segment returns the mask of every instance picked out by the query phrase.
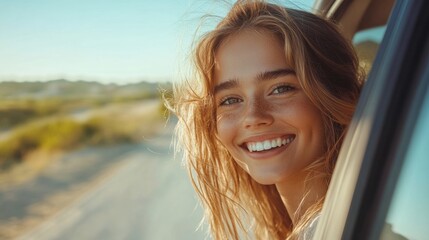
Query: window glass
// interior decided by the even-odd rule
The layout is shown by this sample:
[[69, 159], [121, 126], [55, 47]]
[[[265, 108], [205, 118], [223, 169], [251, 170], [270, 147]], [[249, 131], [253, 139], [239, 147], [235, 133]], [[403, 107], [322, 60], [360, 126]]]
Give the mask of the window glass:
[[386, 221], [386, 224], [380, 239], [407, 239], [420, 240], [427, 239], [429, 235], [429, 229], [427, 226], [427, 218], [429, 215], [429, 209], [427, 205], [429, 202], [429, 189], [428, 185], [429, 179], [429, 163], [428, 159], [429, 153], [429, 147], [427, 139], [429, 135], [429, 94], [427, 93], [410, 143], [392, 200]]

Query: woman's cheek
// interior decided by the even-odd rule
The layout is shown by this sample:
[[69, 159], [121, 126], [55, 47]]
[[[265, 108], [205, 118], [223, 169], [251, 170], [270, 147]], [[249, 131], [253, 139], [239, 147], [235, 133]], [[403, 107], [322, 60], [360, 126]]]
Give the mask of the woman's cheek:
[[238, 114], [229, 112], [225, 112], [217, 115], [217, 131], [219, 138], [223, 144], [227, 145], [228, 143], [228, 139], [230, 142], [233, 138], [234, 134], [238, 127], [239, 118], [238, 120]]

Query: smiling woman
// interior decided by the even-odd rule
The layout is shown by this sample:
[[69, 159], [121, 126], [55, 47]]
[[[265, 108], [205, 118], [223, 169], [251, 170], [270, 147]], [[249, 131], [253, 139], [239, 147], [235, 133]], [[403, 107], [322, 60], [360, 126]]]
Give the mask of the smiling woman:
[[[215, 92], [215, 96], [217, 108], [217, 131], [219, 139], [228, 150], [234, 159], [258, 182], [264, 184], [277, 184], [277, 189], [286, 194], [288, 186], [296, 185], [298, 189], [305, 189], [296, 184], [304, 185], [306, 174], [298, 176], [302, 169], [316, 159], [322, 156], [324, 151], [324, 138], [322, 115], [319, 109], [314, 106], [303, 91], [295, 74], [285, 57], [282, 44], [270, 32], [246, 30], [231, 38], [228, 42], [220, 47], [216, 57], [217, 61], [214, 73], [217, 85], [216, 90], [220, 86], [231, 81], [226, 79], [236, 78], [233, 85], [220, 91]], [[291, 206], [287, 204], [288, 212], [296, 212], [298, 206]], [[325, 187], [318, 188], [318, 191], [326, 191]], [[291, 179], [296, 183], [290, 184]]]
[[355, 53], [349, 43], [339, 32], [334, 24], [310, 13], [289, 9], [262, 1], [238, 1], [215, 29], [202, 37], [197, 45], [194, 53], [195, 73], [194, 81], [185, 81], [176, 87], [174, 111], [179, 118], [176, 135], [178, 147], [184, 149], [184, 158], [191, 174], [191, 178], [206, 210], [206, 215], [214, 239], [240, 239], [253, 236], [259, 239], [310, 239], [313, 233], [343, 138], [352, 116], [360, 91], [362, 81]]

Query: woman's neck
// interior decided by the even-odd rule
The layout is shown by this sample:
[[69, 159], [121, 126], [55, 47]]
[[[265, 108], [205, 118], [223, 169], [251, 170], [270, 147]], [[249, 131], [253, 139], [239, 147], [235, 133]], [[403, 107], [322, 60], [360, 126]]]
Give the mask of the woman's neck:
[[283, 181], [276, 184], [276, 187], [286, 208], [294, 226], [295, 226], [300, 219], [310, 206], [311, 206], [321, 199], [326, 193], [328, 187], [324, 178], [321, 176], [310, 177], [306, 178], [307, 173], [301, 173], [293, 176]]

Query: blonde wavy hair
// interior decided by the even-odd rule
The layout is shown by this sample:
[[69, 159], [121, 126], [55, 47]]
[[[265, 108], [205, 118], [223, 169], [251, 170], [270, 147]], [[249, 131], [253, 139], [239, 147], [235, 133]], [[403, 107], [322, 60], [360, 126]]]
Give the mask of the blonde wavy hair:
[[228, 13], [213, 30], [203, 35], [193, 51], [195, 72], [193, 76], [174, 86], [174, 97], [171, 108], [178, 118], [175, 135], [176, 147], [183, 151], [183, 159], [189, 171], [192, 182], [205, 210], [205, 216], [214, 239], [239, 239], [252, 237], [258, 239], [296, 239], [309, 221], [320, 211], [324, 197], [308, 209], [294, 227], [275, 185], [260, 185], [235, 162], [231, 155], [217, 138], [216, 114], [213, 91], [215, 84], [214, 76], [215, 54], [221, 44], [229, 37], [245, 29], [268, 30], [284, 43], [284, 50], [287, 61], [292, 65], [302, 88], [313, 104], [322, 111], [326, 138], [326, 152], [323, 158], [316, 161], [309, 169], [315, 169], [323, 166], [324, 172], [310, 173], [322, 175], [328, 185], [345, 132], [351, 120], [360, 91], [362, 81], [357, 58], [352, 46], [340, 33], [335, 24], [308, 12], [285, 8], [281, 6], [263, 1], [237, 1]]

